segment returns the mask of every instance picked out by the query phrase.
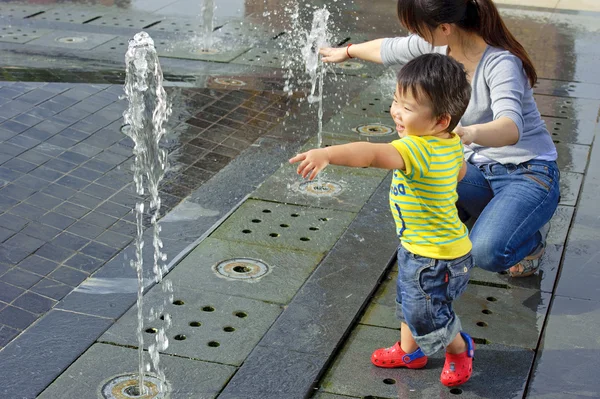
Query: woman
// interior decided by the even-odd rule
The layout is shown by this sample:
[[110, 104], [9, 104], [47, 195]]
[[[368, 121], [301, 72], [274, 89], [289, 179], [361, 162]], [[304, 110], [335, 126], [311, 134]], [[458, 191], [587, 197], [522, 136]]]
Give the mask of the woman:
[[455, 132], [462, 138], [468, 163], [467, 174], [458, 186], [459, 199], [457, 205], [462, 220], [477, 219], [470, 232], [475, 264], [482, 269], [497, 272], [508, 270], [512, 277], [525, 277], [537, 272], [546, 240], [539, 231], [551, 218], [559, 203], [559, 175], [556, 149], [537, 108], [532, 90], [537, 78], [535, 69], [526, 51], [508, 30], [491, 0], [398, 0], [397, 11], [401, 24], [412, 34], [408, 37], [380, 39], [360, 44], [350, 44], [343, 48], [324, 48], [320, 50], [324, 62], [341, 62], [353, 57], [388, 65], [402, 65], [421, 54], [435, 52], [448, 55], [464, 65], [472, 88], [471, 101]]

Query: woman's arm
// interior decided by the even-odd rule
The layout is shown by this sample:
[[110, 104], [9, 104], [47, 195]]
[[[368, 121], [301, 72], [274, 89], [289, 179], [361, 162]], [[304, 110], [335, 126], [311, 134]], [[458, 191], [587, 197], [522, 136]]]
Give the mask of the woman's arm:
[[396, 148], [389, 144], [367, 143], [361, 142], [347, 144], [315, 149], [299, 154], [289, 160], [290, 163], [300, 162], [297, 173], [312, 180], [329, 164], [354, 167], [367, 167], [369, 166], [386, 169], [404, 169], [405, 165], [404, 160]]
[[479, 124], [468, 126], [457, 126], [454, 131], [461, 137], [463, 144], [467, 145], [474, 143], [486, 147], [501, 147], [516, 144], [519, 139], [519, 132], [517, 126], [513, 120], [508, 117], [501, 117], [493, 121], [483, 124]]
[[331, 62], [336, 63], [343, 62], [349, 59], [348, 55], [353, 58], [361, 59], [367, 61], [378, 63], [382, 63], [381, 52], [381, 44], [384, 39], [378, 39], [358, 44], [353, 44], [349, 47], [333, 48], [321, 48], [319, 52], [322, 56], [322, 62]]

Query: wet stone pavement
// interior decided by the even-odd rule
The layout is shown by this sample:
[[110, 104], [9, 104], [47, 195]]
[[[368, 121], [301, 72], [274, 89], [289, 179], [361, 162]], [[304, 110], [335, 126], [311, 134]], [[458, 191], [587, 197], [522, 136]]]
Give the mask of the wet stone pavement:
[[[220, 51], [200, 52], [201, 2], [193, 0], [132, 0], [105, 6], [94, 4], [0, 2], [0, 365], [3, 369], [0, 398], [101, 398], [114, 377], [137, 371], [135, 273], [129, 265], [135, 229], [131, 141], [123, 133], [123, 60], [128, 38], [143, 28], [155, 39], [173, 112], [162, 144], [169, 152], [170, 169], [160, 187], [163, 204], [161, 226], [175, 297], [166, 310], [174, 322], [167, 333], [171, 344], [161, 357], [173, 398], [450, 398], [551, 398], [600, 397], [597, 379], [600, 276], [597, 272], [599, 151], [596, 141], [600, 103], [600, 79], [595, 67], [600, 59], [598, 13], [564, 10], [564, 0], [545, 7], [501, 6], [507, 25], [528, 50], [541, 77], [534, 89], [537, 104], [558, 148], [561, 173], [561, 203], [552, 220], [540, 273], [524, 280], [475, 270], [467, 293], [455, 304], [466, 328], [479, 343], [473, 380], [457, 389], [446, 389], [438, 382], [443, 356], [437, 353], [425, 370], [382, 370], [369, 363], [371, 350], [395, 342], [399, 330], [393, 316], [396, 241], [388, 208], [389, 175], [383, 171], [330, 167], [323, 176], [323, 187], [306, 186], [286, 161], [293, 153], [316, 146], [317, 110], [304, 101], [308, 88], [299, 51], [298, 30], [309, 28], [315, 1], [305, 5], [295, 26], [287, 3], [226, 0], [218, 2], [214, 38]], [[353, 60], [332, 68], [325, 82], [324, 145], [360, 140], [386, 142], [395, 136], [388, 114], [394, 76], [382, 67]], [[393, 1], [330, 3], [333, 43], [346, 43], [403, 33], [396, 23]], [[164, 298], [161, 286], [146, 286], [145, 309], [160, 305]], [[144, 336], [146, 349], [163, 322], [145, 317]], [[152, 263], [152, 251], [144, 251], [145, 264]], [[143, 234], [149, 244], [151, 228]]]

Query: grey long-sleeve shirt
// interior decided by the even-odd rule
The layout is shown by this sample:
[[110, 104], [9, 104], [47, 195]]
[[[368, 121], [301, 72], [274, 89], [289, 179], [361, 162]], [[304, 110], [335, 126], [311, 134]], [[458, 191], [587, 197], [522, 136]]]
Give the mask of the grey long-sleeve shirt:
[[[557, 154], [555, 146], [535, 103], [533, 92], [519, 58], [504, 49], [488, 46], [485, 51], [476, 69], [471, 82], [472, 90], [470, 102], [460, 122], [464, 126], [487, 123], [504, 116], [513, 120], [519, 131], [519, 141], [514, 145], [499, 147], [486, 147], [475, 144], [465, 146], [465, 158], [473, 162], [482, 163], [495, 161], [504, 164], [519, 164], [536, 158], [546, 160], [556, 160]], [[384, 39], [381, 46], [381, 58], [386, 66], [402, 65], [422, 54], [433, 53], [447, 54], [447, 46], [433, 47], [418, 35]]]

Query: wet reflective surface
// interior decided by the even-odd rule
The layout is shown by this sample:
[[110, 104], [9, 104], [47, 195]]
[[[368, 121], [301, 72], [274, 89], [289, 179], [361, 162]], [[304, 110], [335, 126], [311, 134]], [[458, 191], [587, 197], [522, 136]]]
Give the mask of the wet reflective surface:
[[[214, 34], [211, 51], [202, 51], [204, 26], [201, 0], [44, 1], [0, 2], [0, 205], [0, 347], [4, 347], [68, 296], [79, 284], [125, 252], [135, 233], [134, 218], [130, 211], [136, 200], [132, 182], [131, 142], [122, 132], [123, 57], [129, 38], [143, 28], [155, 39], [173, 112], [161, 145], [167, 150], [170, 168], [160, 188], [164, 216], [181, 204], [215, 218], [219, 211], [192, 203], [201, 189], [226, 173], [230, 180], [207, 193], [218, 203], [241, 201], [238, 193], [267, 181], [256, 198], [311, 207], [324, 190], [306, 187], [312, 196], [293, 191], [302, 182], [290, 181], [291, 169], [274, 174], [274, 160], [316, 134], [316, 110], [306, 105], [307, 83], [298, 46], [312, 19], [312, 11], [328, 4], [333, 45], [404, 34], [396, 20], [394, 1], [303, 2], [294, 20], [294, 1], [216, 0]], [[489, 365], [481, 367], [481, 377], [460, 390], [464, 397], [556, 397], [596, 395], [592, 375], [571, 370], [595, 370], [599, 366], [593, 332], [600, 326], [596, 316], [599, 298], [597, 206], [600, 158], [595, 143], [600, 105], [600, 14], [542, 8], [501, 6], [506, 24], [528, 51], [541, 78], [533, 89], [539, 109], [557, 146], [564, 195], [551, 232], [552, 245], [539, 275], [521, 283], [502, 275], [475, 272], [469, 302], [461, 305], [470, 328], [481, 344], [483, 362], [500, 362], [506, 375], [497, 375]], [[370, 368], [367, 356], [373, 344], [367, 336], [395, 336], [390, 300], [383, 292], [374, 298], [368, 316], [336, 360], [339, 368], [366, 379], [348, 382], [347, 374], [327, 373], [317, 395], [326, 399], [328, 394], [387, 397], [452, 397], [459, 393], [437, 388], [437, 368], [413, 380], [400, 373], [388, 374]], [[369, 109], [364, 88], [380, 81], [383, 69], [369, 66], [358, 72], [351, 67], [330, 71], [325, 83], [325, 121], [353, 121], [352, 126], [389, 123], [386, 115], [363, 119], [349, 103]], [[338, 312], [331, 314], [314, 303], [309, 312], [303, 307], [311, 298], [304, 300], [269, 337], [274, 346], [302, 333], [305, 344], [293, 357], [333, 342], [331, 324], [351, 323]], [[343, 309], [348, 300], [343, 285], [315, 283], [314, 294], [341, 300], [331, 305]], [[378, 182], [359, 183], [364, 194], [344, 185], [342, 194], [353, 197], [352, 209], [358, 211]], [[257, 365], [270, 363], [278, 349], [264, 347], [239, 375], [253, 375]], [[200, 218], [182, 218], [166, 245], [183, 237]], [[316, 370], [320, 354], [294, 363]], [[120, 287], [104, 295], [130, 295], [133, 291]], [[357, 132], [344, 130], [338, 136], [354, 141]], [[241, 376], [229, 392], [244, 388]], [[314, 321], [314, 330], [305, 330], [307, 316]], [[248, 162], [245, 156], [256, 151], [261, 157]], [[167, 216], [165, 225], [174, 225], [179, 219]], [[363, 175], [343, 180], [362, 182]], [[59, 369], [65, 369], [73, 360], [66, 359]], [[148, 228], [151, 216], [146, 214], [143, 222]], [[48, 371], [48, 384], [56, 378]], [[297, 375], [312, 376], [301, 369]], [[491, 304], [490, 297], [503, 299]], [[532, 349], [539, 350], [534, 362]]]

